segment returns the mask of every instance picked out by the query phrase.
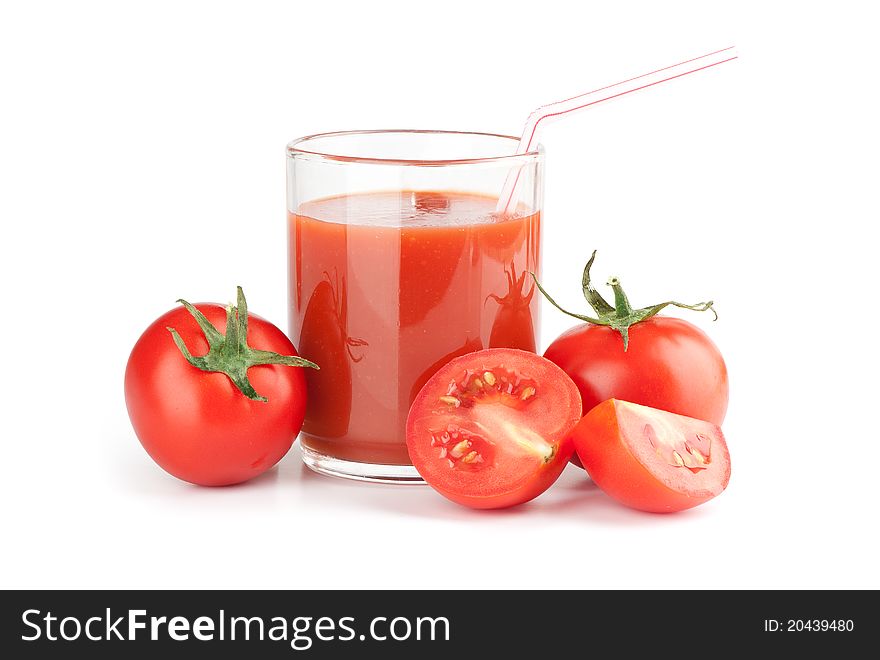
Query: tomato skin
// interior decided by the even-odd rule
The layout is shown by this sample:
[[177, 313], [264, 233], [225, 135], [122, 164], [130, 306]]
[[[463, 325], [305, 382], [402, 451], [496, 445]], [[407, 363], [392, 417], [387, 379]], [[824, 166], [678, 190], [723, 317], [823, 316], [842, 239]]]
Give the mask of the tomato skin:
[[584, 323], [569, 329], [553, 342], [543, 355], [558, 365], [571, 377], [580, 391], [585, 414], [601, 402], [615, 398], [711, 422], [720, 426], [728, 408], [729, 388], [727, 369], [720, 351], [704, 332], [689, 322], [675, 317], [655, 316], [630, 326], [628, 351], [624, 351], [622, 339], [619, 333], [608, 327]]
[[[208, 343], [193, 317], [181, 306], [162, 315], [146, 329], [133, 348], [125, 372], [125, 398], [130, 418], [141, 444], [160, 467], [179, 479], [203, 486], [224, 486], [246, 481], [270, 469], [287, 453], [302, 425], [306, 401], [305, 379], [302, 368], [274, 365], [258, 365], [247, 370], [250, 380], [257, 392], [268, 398], [267, 402], [253, 401], [242, 394], [225, 374], [205, 372], [189, 364], [175, 344], [167, 327], [175, 328], [195, 357], [208, 353]], [[261, 317], [250, 313], [248, 339], [251, 347], [296, 356], [295, 348], [279, 329]], [[195, 305], [218, 330], [225, 333], [226, 319], [225, 307], [216, 304], [203, 303]]]
[[[524, 503], [540, 495], [556, 481], [573, 454], [574, 444], [568, 433], [581, 418], [580, 396], [573, 382], [553, 363], [533, 353], [516, 349], [487, 349], [455, 358], [430, 378], [416, 397], [407, 420], [407, 447], [413, 464], [429, 485], [451, 501], [476, 509], [506, 508]], [[449, 423], [464, 437], [478, 438], [468, 449], [478, 449], [486, 459], [469, 467], [453, 466], [447, 454], [434, 441], [434, 435], [450, 428]], [[513, 438], [540, 438], [541, 451], [522, 450]], [[469, 400], [468, 377], [481, 379], [477, 392], [489, 392], [484, 403], [476, 393], [476, 400]], [[463, 404], [451, 407], [439, 398], [459, 392]], [[507, 382], [516, 383], [510, 400], [503, 393]], [[484, 381], [487, 371], [495, 375], [492, 381]], [[459, 439], [452, 439], [445, 447], [452, 447]], [[532, 390], [523, 394], [525, 386]]]
[[[625, 430], [621, 428], [619, 410], [622, 402], [611, 399], [601, 403], [590, 411], [572, 431], [571, 437], [578, 455], [592, 480], [607, 494], [630, 508], [655, 513], [670, 513], [692, 508], [713, 498], [726, 488], [730, 478], [730, 458], [721, 430], [716, 427], [717, 436], [713, 469], [719, 471], [712, 488], [688, 489], [674, 488], [660, 479], [637, 458], [624, 440]], [[683, 477], [687, 480], [688, 475], [682, 472]], [[691, 420], [703, 424], [707, 424], [699, 420]]]

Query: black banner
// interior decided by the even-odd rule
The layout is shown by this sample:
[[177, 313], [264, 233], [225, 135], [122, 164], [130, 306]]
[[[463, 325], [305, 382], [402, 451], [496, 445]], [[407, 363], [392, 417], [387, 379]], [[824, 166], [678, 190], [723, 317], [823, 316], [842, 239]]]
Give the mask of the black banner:
[[591, 655], [600, 644], [625, 655], [639, 650], [686, 657], [705, 657], [707, 653], [760, 650], [835, 654], [866, 647], [877, 625], [877, 592], [850, 591], [276, 591], [0, 591], [0, 648], [8, 658], [64, 658], [68, 657], [113, 658], [134, 649], [161, 654], [162, 659], [212, 657], [291, 658], [295, 657], [326, 658], [354, 657], [366, 653], [392, 658], [491, 650], [494, 654], [548, 654], [571, 648]]

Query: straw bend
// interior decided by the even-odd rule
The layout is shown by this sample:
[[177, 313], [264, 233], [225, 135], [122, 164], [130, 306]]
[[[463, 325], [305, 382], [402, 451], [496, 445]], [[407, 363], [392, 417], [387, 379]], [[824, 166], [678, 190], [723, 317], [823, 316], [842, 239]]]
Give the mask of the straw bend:
[[[539, 107], [529, 115], [516, 150], [517, 154], [527, 153], [532, 149], [540, 124], [546, 120], [564, 115], [665, 82], [731, 61], [738, 58], [734, 45], [726, 48], [718, 50], [609, 85]], [[497, 212], [508, 212], [511, 207], [515, 207], [516, 190], [520, 175], [521, 168], [514, 168], [508, 175], [499, 198]]]

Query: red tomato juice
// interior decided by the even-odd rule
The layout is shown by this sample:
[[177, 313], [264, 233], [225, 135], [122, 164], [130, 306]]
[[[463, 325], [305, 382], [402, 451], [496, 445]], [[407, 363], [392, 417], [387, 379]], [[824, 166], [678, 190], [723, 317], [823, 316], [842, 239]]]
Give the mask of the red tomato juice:
[[303, 446], [335, 458], [359, 462], [404, 465], [410, 464], [405, 442], [405, 425], [409, 407], [422, 385], [446, 362], [462, 354], [490, 347], [508, 347], [534, 351], [540, 300], [529, 272], [538, 272], [540, 215], [524, 208], [511, 215], [495, 214], [496, 198], [459, 192], [397, 191], [344, 195], [307, 202], [289, 216], [289, 303], [291, 336], [301, 355], [318, 363], [321, 371], [304, 370], [308, 385], [308, 404], [301, 440]]

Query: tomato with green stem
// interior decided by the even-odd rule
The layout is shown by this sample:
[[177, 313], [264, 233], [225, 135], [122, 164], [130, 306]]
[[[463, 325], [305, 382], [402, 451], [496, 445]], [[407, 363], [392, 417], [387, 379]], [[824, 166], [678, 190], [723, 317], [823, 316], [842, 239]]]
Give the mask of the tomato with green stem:
[[661, 310], [670, 306], [697, 311], [711, 311], [717, 318], [712, 301], [692, 305], [669, 301], [642, 308], [633, 308], [617, 276], [609, 278], [608, 283], [614, 294], [614, 306], [606, 301], [592, 284], [590, 271], [596, 255], [594, 251], [583, 272], [582, 283], [583, 294], [596, 316], [573, 313], [561, 307], [536, 280], [538, 288], [552, 305], [564, 313], [583, 322], [560, 335], [545, 351], [544, 356], [562, 368], [575, 382], [580, 392], [585, 413], [603, 401], [615, 398], [719, 424], [723, 421], [728, 405], [729, 389], [727, 368], [719, 349], [703, 331], [683, 319], [657, 315]]
[[302, 367], [317, 369], [317, 365], [298, 356], [292, 344], [278, 328], [259, 316], [249, 315], [243, 291], [239, 286], [237, 305], [191, 304], [180, 299], [182, 305], [162, 315], [145, 330], [131, 352], [125, 374], [125, 397], [130, 419], [141, 444], [160, 467], [179, 479], [200, 485], [219, 486], [244, 482], [270, 469], [287, 453], [302, 425], [306, 402], [306, 386]]

